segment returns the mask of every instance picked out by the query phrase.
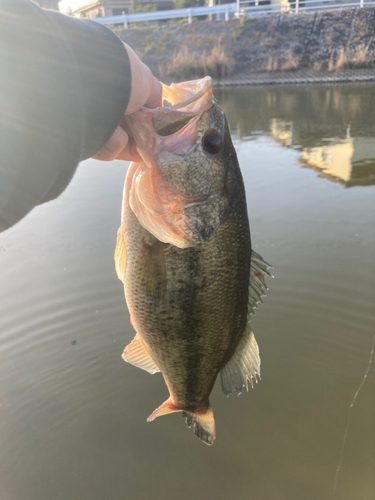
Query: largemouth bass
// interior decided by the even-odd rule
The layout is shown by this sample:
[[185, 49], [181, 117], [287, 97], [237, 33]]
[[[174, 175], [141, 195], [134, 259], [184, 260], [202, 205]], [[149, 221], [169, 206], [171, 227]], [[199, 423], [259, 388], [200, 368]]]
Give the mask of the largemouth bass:
[[219, 373], [224, 395], [239, 393], [260, 376], [259, 350], [249, 323], [251, 314], [267, 288], [264, 277], [270, 267], [259, 255], [252, 251], [244, 185], [225, 116], [212, 94], [212, 80], [208, 78], [163, 88], [164, 107], [153, 110], [142, 109], [127, 118], [143, 162], [130, 164], [124, 186], [121, 227], [118, 232], [115, 256], [116, 271], [124, 286], [126, 300], [136, 336], [123, 353], [124, 360], [151, 373], [161, 372], [171, 396], [149, 416], [148, 421], [169, 413], [182, 412], [187, 424], [204, 443], [212, 445], [215, 438], [215, 423], [209, 397]]

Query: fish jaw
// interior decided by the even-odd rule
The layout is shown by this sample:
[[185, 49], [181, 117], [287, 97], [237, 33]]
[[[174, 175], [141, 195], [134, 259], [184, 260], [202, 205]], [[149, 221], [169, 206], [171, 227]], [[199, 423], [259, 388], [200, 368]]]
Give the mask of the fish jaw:
[[209, 101], [212, 97], [212, 79], [208, 75], [207, 77], [200, 79], [187, 82], [183, 82], [178, 84], [173, 83], [169, 86], [163, 84], [163, 94], [162, 96], [163, 102], [167, 107], [171, 106], [174, 110], [178, 109], [180, 110], [193, 112], [202, 108], [202, 99]]

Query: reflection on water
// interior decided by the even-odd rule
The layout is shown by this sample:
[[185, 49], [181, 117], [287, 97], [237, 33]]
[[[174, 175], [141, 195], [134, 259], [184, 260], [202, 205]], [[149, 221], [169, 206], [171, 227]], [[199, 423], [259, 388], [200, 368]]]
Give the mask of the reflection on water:
[[326, 139], [326, 145], [315, 148], [305, 148], [302, 150], [301, 161], [302, 165], [315, 167], [320, 171], [329, 179], [340, 182], [347, 187], [362, 185], [371, 185], [375, 184], [375, 139], [371, 138], [359, 137], [352, 139], [348, 132], [348, 138], [343, 140], [337, 139]]
[[293, 122], [288, 122], [281, 120], [277, 118], [273, 118], [270, 122], [270, 128], [271, 136], [274, 140], [280, 144], [285, 147], [291, 147], [293, 144]]
[[[349, 187], [360, 185], [375, 185], [375, 125], [368, 120], [368, 113], [375, 113], [374, 97], [369, 91], [370, 87], [364, 87], [359, 91], [350, 92], [347, 88], [333, 88], [312, 89], [309, 94], [302, 91], [293, 92], [289, 89], [264, 91], [260, 94], [256, 89], [250, 97], [252, 110], [259, 121], [256, 125], [255, 118], [246, 121], [244, 127], [242, 118], [234, 127], [237, 140], [251, 140], [255, 131], [270, 135], [278, 143], [285, 147], [292, 147], [300, 151], [300, 166], [313, 168], [322, 175], [320, 176]], [[305, 133], [307, 125], [309, 133]], [[259, 103], [254, 99], [259, 97]], [[232, 95], [230, 101], [233, 106]]]
[[343, 184], [347, 187], [359, 185], [368, 185], [375, 184], [375, 138], [371, 137], [360, 137], [352, 138], [350, 135], [350, 126], [347, 127], [346, 139], [325, 137], [321, 139], [322, 145], [314, 147], [305, 147], [293, 144], [293, 122], [286, 122], [279, 119], [275, 118], [270, 121], [270, 132], [273, 139], [284, 147], [295, 147], [301, 150], [300, 163], [302, 167], [306, 166], [314, 169], [324, 177], [335, 182], [339, 182]]
[[[375, 188], [374, 183], [375, 85], [362, 86], [231, 89], [216, 92], [217, 99], [226, 111], [244, 178], [254, 250], [274, 265], [275, 280], [269, 280], [270, 290], [252, 323], [262, 358], [262, 381], [252, 390], [238, 398], [225, 398], [217, 386], [210, 397], [216, 420], [217, 440], [211, 449], [194, 440], [179, 415], [170, 415], [147, 425], [146, 418], [168, 396], [159, 374], [153, 376], [122, 361], [121, 353], [134, 336], [124, 302], [122, 285], [115, 275], [113, 256], [120, 216], [123, 182], [127, 165], [118, 161], [106, 165], [90, 159], [82, 164], [69, 187], [59, 199], [38, 207], [12, 229], [0, 235], [0, 500], [143, 500], [147, 499], [266, 500], [331, 500], [350, 405], [368, 366], [375, 321]], [[375, 419], [375, 360], [353, 407], [334, 500], [373, 500], [375, 496]]]

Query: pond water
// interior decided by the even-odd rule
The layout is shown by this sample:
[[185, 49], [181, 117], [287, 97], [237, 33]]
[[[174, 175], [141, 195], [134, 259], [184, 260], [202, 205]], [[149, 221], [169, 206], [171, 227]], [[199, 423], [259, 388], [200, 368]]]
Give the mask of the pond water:
[[[245, 181], [254, 249], [274, 266], [275, 280], [269, 280], [269, 294], [255, 316], [252, 324], [262, 355], [262, 381], [242, 397], [224, 398], [218, 383], [211, 398], [216, 420], [217, 440], [212, 448], [197, 440], [177, 413], [146, 424], [147, 416], [168, 397], [161, 375], [152, 375], [123, 362], [121, 354], [134, 335], [124, 301], [122, 285], [115, 275], [113, 255], [120, 214], [122, 186], [128, 164], [118, 161], [106, 164], [91, 160], [82, 163], [69, 187], [60, 198], [37, 208], [13, 228], [0, 236], [0, 500], [206, 499], [265, 500], [375, 500], [375, 361], [369, 366], [375, 323], [375, 85], [336, 87], [245, 88], [216, 91], [216, 96], [227, 115]], [[347, 438], [343, 442], [350, 406], [368, 368], [368, 375], [351, 410]]]

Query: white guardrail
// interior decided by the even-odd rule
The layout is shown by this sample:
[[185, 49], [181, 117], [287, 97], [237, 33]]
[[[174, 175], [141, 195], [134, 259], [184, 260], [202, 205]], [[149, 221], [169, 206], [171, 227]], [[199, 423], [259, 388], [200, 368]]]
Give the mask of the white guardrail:
[[162, 20], [182, 18], [187, 18], [189, 25], [194, 17], [213, 15], [212, 19], [223, 20], [228, 20], [234, 17], [255, 17], [268, 14], [283, 13], [289, 12], [297, 14], [301, 11], [316, 10], [324, 10], [338, 8], [371, 6], [375, 5], [375, 1], [369, 0], [357, 0], [355, 3], [350, 0], [329, 0], [328, 2], [323, 0], [291, 0], [272, 4], [267, 0], [237, 0], [236, 2], [208, 7], [207, 6], [191, 8], [167, 10], [139, 13], [118, 15], [109, 17], [101, 17], [95, 18], [92, 20], [105, 25], [123, 25], [126, 29], [130, 23]]

